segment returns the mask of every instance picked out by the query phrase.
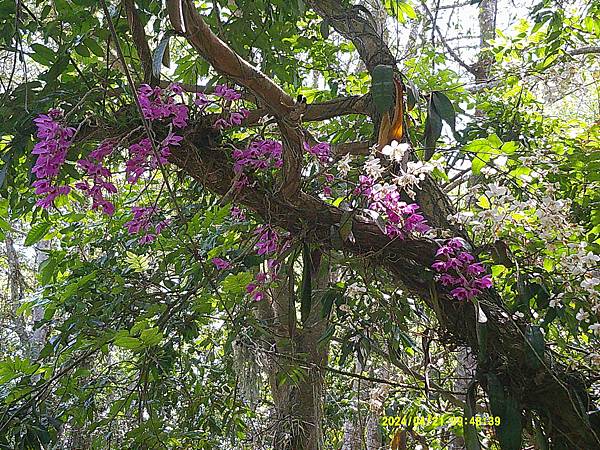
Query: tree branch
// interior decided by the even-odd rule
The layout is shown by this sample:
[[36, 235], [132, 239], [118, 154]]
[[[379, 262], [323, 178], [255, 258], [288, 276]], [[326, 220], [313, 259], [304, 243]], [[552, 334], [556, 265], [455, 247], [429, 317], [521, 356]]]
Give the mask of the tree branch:
[[240, 85], [247, 87], [260, 98], [273, 114], [281, 118], [287, 117], [294, 108], [295, 104], [294, 100], [269, 78], [238, 55], [224, 42], [213, 33], [190, 0], [183, 0], [183, 14], [186, 30], [184, 35], [190, 44], [197, 50], [199, 54], [207, 60], [215, 70], [231, 79]]
[[211, 64], [214, 69], [230, 78], [239, 84], [248, 88], [262, 100], [270, 112], [277, 117], [283, 140], [283, 178], [278, 189], [287, 200], [297, 197], [300, 188], [301, 166], [303, 151], [303, 137], [299, 126], [301, 115], [306, 105], [298, 104], [273, 81], [234, 52], [229, 46], [213, 33], [190, 0], [183, 0], [182, 9], [186, 30], [184, 35], [190, 44]]
[[569, 51], [568, 54], [572, 56], [583, 55], [592, 54], [596, 54], [600, 53], [600, 46], [585, 46], [587, 47], [583, 47]]
[[440, 40], [450, 55], [457, 63], [471, 74], [475, 74], [475, 71], [473, 67], [462, 60], [462, 59], [452, 48], [447, 42], [440, 29], [435, 22], [433, 15], [427, 5], [425, 1], [421, 1], [422, 6], [428, 17], [431, 21], [434, 28], [437, 33]]
[[130, 31], [132, 35], [134, 45], [140, 58], [143, 74], [143, 78], [145, 82], [154, 85], [158, 83], [157, 79], [154, 75], [152, 69], [152, 53], [149, 46], [147, 37], [145, 33], [143, 25], [142, 25], [133, 0], [123, 0], [123, 4], [126, 12]]
[[392, 66], [396, 66], [396, 61], [384, 40], [382, 35], [377, 32], [378, 28], [374, 18], [370, 12], [363, 6], [356, 6], [346, 7], [338, 0], [308, 0], [306, 3], [312, 7], [319, 15], [328, 19], [335, 30], [345, 37], [353, 42], [362, 60], [365, 64], [368, 71], [371, 72], [378, 65], [383, 64]]

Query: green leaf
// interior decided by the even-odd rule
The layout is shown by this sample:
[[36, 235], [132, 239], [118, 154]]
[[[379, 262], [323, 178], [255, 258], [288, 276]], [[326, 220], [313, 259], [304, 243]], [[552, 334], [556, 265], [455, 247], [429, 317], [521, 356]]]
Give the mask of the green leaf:
[[399, 12], [401, 11], [404, 15], [413, 20], [417, 18], [417, 16], [416, 12], [412, 6], [409, 3], [405, 2], [399, 2], [397, 6], [398, 6]]
[[432, 94], [432, 103], [435, 110], [439, 117], [451, 127], [453, 131], [455, 130], [456, 120], [456, 113], [451, 102], [447, 96], [443, 93], [435, 90]]
[[476, 384], [474, 380], [468, 386], [464, 412], [464, 438], [466, 450], [480, 450], [481, 448], [477, 430], [475, 425], [471, 423], [471, 418], [474, 418], [475, 408], [475, 390]]
[[245, 292], [247, 286], [252, 280], [252, 274], [248, 272], [241, 272], [236, 274], [230, 274], [223, 280], [222, 284], [222, 288], [224, 292], [234, 294], [241, 294]]
[[75, 52], [84, 57], [88, 57], [90, 56], [90, 52], [88, 48], [83, 44], [80, 44], [75, 47]]
[[312, 303], [312, 277], [313, 267], [310, 249], [308, 244], [304, 243], [302, 252], [303, 266], [303, 271], [301, 291], [301, 319], [302, 323], [306, 323], [310, 314]]
[[33, 60], [45, 66], [50, 67], [56, 59], [56, 53], [51, 49], [43, 45], [38, 43], [31, 44], [31, 49], [35, 52], [30, 55]]
[[394, 71], [393, 67], [385, 65], [377, 65], [372, 72], [371, 94], [375, 107], [376, 111], [382, 114], [392, 109], [394, 105], [396, 88], [394, 82]]
[[336, 289], [331, 288], [324, 293], [321, 298], [321, 316], [324, 318], [329, 317], [334, 303], [342, 294]]
[[134, 337], [128, 336], [119, 336], [113, 341], [116, 346], [128, 349], [135, 349], [141, 347], [143, 344], [142, 340]]
[[102, 48], [95, 40], [89, 37], [84, 39], [84, 43], [89, 50], [95, 55], [99, 57], [101, 57], [106, 56], [106, 52]]
[[428, 115], [425, 124], [425, 146], [427, 149], [434, 150], [436, 146], [437, 141], [441, 135], [442, 127], [442, 121], [434, 106], [431, 100], [428, 105]]
[[525, 359], [526, 365], [532, 369], [536, 369], [542, 366], [543, 364], [545, 348], [545, 342], [544, 337], [539, 326], [532, 325], [528, 325], [525, 332], [526, 345], [525, 349], [526, 357]]
[[413, 81], [408, 79], [404, 76], [404, 83], [406, 88], [407, 96], [407, 108], [409, 111], [413, 109], [418, 102], [420, 97], [420, 93], [419, 88], [415, 85]]
[[496, 427], [496, 432], [501, 450], [520, 450], [522, 438], [522, 424], [520, 407], [517, 400], [508, 392], [506, 392], [502, 384], [496, 375], [488, 372], [487, 377], [490, 408], [492, 415], [500, 417], [500, 425]]
[[24, 244], [26, 246], [31, 246], [42, 240], [51, 228], [51, 224], [48, 222], [39, 222], [31, 227], [25, 239]]
[[518, 147], [518, 143], [514, 141], [508, 141], [510, 142], [505, 142], [501, 147], [500, 149], [502, 154], [508, 154], [506, 155], [512, 154], [516, 151]]
[[151, 328], [143, 329], [140, 335], [140, 338], [143, 342], [145, 346], [152, 346], [156, 345], [160, 343], [163, 337], [161, 332], [158, 328], [155, 327]]
[[156, 49], [153, 55], [152, 60], [152, 67], [153, 75], [158, 79], [160, 79], [161, 65], [166, 52], [168, 48], [170, 38], [177, 33], [173, 30], [168, 30], [163, 36]]
[[139, 273], [144, 272], [148, 270], [150, 265], [148, 257], [143, 255], [138, 255], [132, 252], [127, 251], [125, 260], [131, 269], [135, 272]]

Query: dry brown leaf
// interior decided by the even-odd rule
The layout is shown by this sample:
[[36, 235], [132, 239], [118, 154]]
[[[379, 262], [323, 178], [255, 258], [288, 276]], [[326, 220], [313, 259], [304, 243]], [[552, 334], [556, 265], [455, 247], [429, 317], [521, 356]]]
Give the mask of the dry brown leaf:
[[398, 430], [394, 436], [391, 442], [391, 450], [406, 450], [407, 448], [407, 435], [405, 430]]

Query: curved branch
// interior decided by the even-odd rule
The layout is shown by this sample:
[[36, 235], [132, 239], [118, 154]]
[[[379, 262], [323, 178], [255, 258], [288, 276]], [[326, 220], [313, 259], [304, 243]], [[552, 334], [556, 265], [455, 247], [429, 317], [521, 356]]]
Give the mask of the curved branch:
[[396, 66], [396, 61], [393, 55], [389, 49], [381, 34], [377, 32], [378, 28], [375, 19], [365, 7], [361, 6], [346, 7], [338, 0], [308, 0], [307, 4], [321, 16], [328, 19], [333, 28], [340, 34], [353, 42], [362, 60], [365, 64], [368, 71], [371, 72], [378, 65], [383, 64], [392, 66]]
[[188, 41], [196, 50], [203, 57], [208, 61], [215, 70], [254, 92], [264, 103], [274, 115], [284, 118], [290, 114], [295, 104], [291, 96], [286, 93], [272, 80], [235, 53], [229, 46], [213, 33], [208, 25], [190, 0], [184, 0], [182, 4], [184, 21], [186, 30], [184, 35]]

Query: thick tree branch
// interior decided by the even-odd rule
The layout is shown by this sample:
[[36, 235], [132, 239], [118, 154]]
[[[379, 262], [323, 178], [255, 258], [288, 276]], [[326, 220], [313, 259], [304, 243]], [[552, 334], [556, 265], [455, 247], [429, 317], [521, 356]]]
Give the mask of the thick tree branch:
[[568, 54], [572, 56], [583, 55], [592, 54], [596, 54], [600, 53], [600, 46], [585, 46], [587, 47], [583, 47], [569, 51]]
[[277, 119], [284, 143], [283, 148], [283, 177], [278, 190], [289, 200], [297, 197], [300, 188], [301, 168], [303, 149], [303, 137], [299, 126], [302, 113], [306, 105], [298, 104], [273, 81], [234, 52], [229, 46], [213, 33], [190, 0], [183, 0], [182, 9], [185, 26], [185, 36], [188, 41], [212, 66], [216, 70], [241, 85], [246, 87], [259, 97], [268, 109]]
[[395, 59], [384, 40], [382, 35], [377, 32], [378, 28], [375, 20], [371, 13], [363, 6], [356, 6], [346, 7], [338, 0], [308, 0], [307, 4], [311, 6], [319, 15], [328, 19], [335, 30], [345, 37], [353, 42], [362, 60], [370, 73], [377, 65], [383, 64], [393, 66], [397, 65]]
[[204, 58], [209, 62], [214, 69], [241, 85], [246, 87], [258, 96], [271, 111], [275, 115], [281, 118], [286, 118], [294, 109], [295, 101], [268, 77], [238, 55], [224, 42], [215, 35], [190, 0], [183, 0], [182, 5], [186, 31], [185, 36], [188, 41], [198, 52]]

